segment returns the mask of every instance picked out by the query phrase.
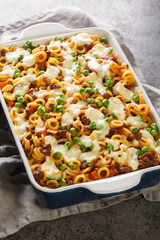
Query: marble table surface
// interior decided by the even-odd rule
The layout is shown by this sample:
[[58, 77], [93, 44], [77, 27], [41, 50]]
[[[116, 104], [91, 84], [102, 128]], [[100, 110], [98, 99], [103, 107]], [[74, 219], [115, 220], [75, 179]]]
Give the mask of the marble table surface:
[[[35, 0], [31, 2], [26, 0], [6, 0], [4, 1], [0, 0], [0, 25], [8, 24], [21, 19], [26, 18], [49, 9], [53, 9], [59, 6], [70, 6], [77, 7], [99, 18], [105, 22], [109, 21], [123, 36], [127, 45], [131, 50], [140, 68], [143, 73], [148, 84], [160, 88], [160, 14], [160, 0], [101, 0], [97, 1], [93, 0], [86, 1], [78, 0], [51, 0]], [[160, 203], [146, 201], [141, 195], [134, 198], [102, 210], [95, 211], [62, 218], [56, 220], [43, 222], [35, 222], [23, 228], [18, 232], [3, 239], [8, 240], [61, 240], [73, 239], [76, 240], [107, 240], [129, 240], [148, 240], [150, 239], [155, 240], [159, 239], [160, 229]]]

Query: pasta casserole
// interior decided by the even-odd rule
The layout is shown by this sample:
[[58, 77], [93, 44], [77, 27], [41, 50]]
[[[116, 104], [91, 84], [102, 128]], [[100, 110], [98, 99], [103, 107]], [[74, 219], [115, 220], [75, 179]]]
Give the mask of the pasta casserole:
[[141, 89], [136, 85], [134, 75], [127, 64], [121, 62], [114, 52], [106, 37], [101, 37], [97, 35], [90, 35], [86, 33], [80, 33], [66, 38], [57, 37], [46, 44], [36, 45], [30, 41], [27, 41], [24, 46], [0, 47], [0, 87], [14, 125], [14, 129], [20, 140], [23, 147], [34, 177], [37, 183], [44, 187], [53, 189], [69, 185], [107, 178], [126, 173], [158, 165], [160, 160], [160, 140], [158, 136], [158, 126], [154, 121], [150, 113], [150, 108], [145, 102], [142, 95]]

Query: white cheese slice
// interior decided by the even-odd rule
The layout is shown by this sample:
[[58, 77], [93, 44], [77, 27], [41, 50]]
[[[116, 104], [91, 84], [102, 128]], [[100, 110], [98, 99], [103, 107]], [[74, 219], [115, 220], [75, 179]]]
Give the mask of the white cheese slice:
[[133, 93], [122, 85], [121, 83], [117, 83], [113, 88], [113, 93], [116, 95], [120, 94], [123, 98], [127, 100], [131, 100], [133, 96]]
[[127, 151], [129, 155], [129, 160], [128, 158], [127, 165], [131, 167], [132, 167], [133, 170], [137, 170], [138, 166], [139, 166], [138, 155], [136, 154], [137, 150], [136, 148], [132, 147], [130, 148], [128, 148]]
[[7, 62], [12, 63], [14, 61], [18, 61], [18, 59], [20, 56], [21, 55], [26, 56], [30, 54], [29, 52], [23, 49], [19, 48], [18, 47], [15, 51], [7, 53], [6, 54], [5, 56], [7, 60]]
[[110, 115], [112, 115], [112, 113], [115, 113], [118, 119], [118, 120], [123, 121], [125, 118], [124, 105], [120, 99], [113, 97], [112, 96], [109, 100], [110, 104], [109, 102], [108, 110]]
[[77, 34], [76, 36], [71, 37], [72, 41], [78, 43], [78, 47], [79, 46], [86, 44], [86, 45], [90, 45], [93, 41], [90, 37], [89, 34], [85, 33], [79, 33], [81, 34]]
[[35, 55], [34, 54], [30, 54], [30, 55], [25, 56], [22, 61], [23, 63], [26, 67], [30, 67], [35, 64]]
[[62, 172], [57, 168], [54, 162], [54, 160], [53, 160], [48, 156], [46, 156], [46, 161], [41, 165], [41, 169], [44, 170], [45, 170], [47, 176], [51, 181], [51, 179], [54, 180], [59, 180], [61, 177]]
[[47, 77], [48, 77], [49, 80], [56, 79], [60, 71], [59, 70], [57, 67], [50, 65], [48, 65], [47, 70], [44, 75]]
[[91, 50], [92, 54], [94, 55], [94, 54], [98, 57], [103, 57], [103, 58], [107, 56], [109, 52], [110, 48], [105, 47], [101, 44], [96, 44]]
[[143, 122], [144, 121], [139, 121], [137, 117], [136, 116], [132, 116], [130, 115], [127, 119], [127, 123], [133, 126], [136, 126], [142, 128], [147, 127], [147, 123]]
[[4, 66], [3, 69], [2, 73], [1, 71], [0, 74], [8, 74], [12, 79], [14, 76], [15, 67], [13, 66], [9, 67], [11, 66]]

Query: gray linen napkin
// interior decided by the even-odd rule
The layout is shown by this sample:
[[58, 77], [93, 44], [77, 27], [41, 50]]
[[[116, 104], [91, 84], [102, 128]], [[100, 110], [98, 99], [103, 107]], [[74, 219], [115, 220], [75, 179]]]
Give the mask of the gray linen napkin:
[[[160, 184], [154, 187], [140, 191], [136, 191], [129, 193], [98, 200], [88, 202], [53, 210], [46, 209], [40, 206], [37, 202], [35, 194], [30, 184], [23, 165], [6, 121], [2, 108], [0, 107], [0, 237], [4, 237], [17, 231], [24, 226], [34, 221], [49, 220], [80, 213], [104, 208], [136, 196], [142, 193], [147, 200], [156, 201], [160, 201], [160, 193], [159, 188]], [[52, 11], [48, 11], [42, 14], [35, 15], [29, 19], [22, 20], [9, 25], [0, 27], [0, 41], [8, 41], [18, 37], [23, 29], [33, 24], [44, 22], [58, 22], [70, 28], [75, 28], [99, 26], [111, 30], [114, 35], [116, 36], [135, 71], [142, 82], [145, 82], [142, 74], [136, 65], [133, 56], [127, 47], [126, 47], [120, 34], [114, 30], [111, 26], [103, 23], [97, 19], [90, 17], [80, 10], [73, 8], [65, 8], [61, 7]], [[153, 104], [160, 115], [160, 109], [157, 103], [160, 101], [160, 90], [158, 90], [153, 87], [143, 84]]]

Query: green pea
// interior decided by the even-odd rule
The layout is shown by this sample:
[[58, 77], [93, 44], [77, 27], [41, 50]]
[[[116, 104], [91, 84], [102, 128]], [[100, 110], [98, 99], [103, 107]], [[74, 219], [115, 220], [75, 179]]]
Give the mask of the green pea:
[[21, 77], [21, 73], [16, 73], [15, 76], [17, 77]]
[[153, 130], [158, 130], [158, 126], [157, 123], [153, 123], [152, 122], [151, 127]]
[[57, 159], [59, 159], [61, 156], [62, 155], [61, 152], [58, 151], [54, 153], [54, 157]]
[[99, 90], [96, 88], [94, 88], [92, 92], [94, 93], [92, 94], [98, 94]]
[[94, 56], [97, 60], [98, 56], [99, 55], [94, 54], [93, 53], [93, 58]]
[[57, 111], [61, 112], [64, 111], [64, 106], [62, 105], [58, 105], [57, 107]]
[[57, 104], [62, 105], [64, 101], [62, 98], [57, 98], [56, 102], [57, 100]]
[[57, 111], [57, 105], [53, 105], [52, 107], [52, 111]]
[[79, 73], [80, 73], [80, 66], [77, 66], [76, 68], [76, 72]]
[[105, 118], [105, 121], [108, 123], [110, 123], [111, 119], [110, 121], [110, 118]]
[[18, 59], [18, 61], [21, 61], [24, 57], [25, 56], [21, 54]]
[[87, 98], [87, 103], [89, 104], [93, 104], [95, 102], [93, 98]]
[[74, 128], [71, 128], [70, 131], [71, 134], [76, 134], [77, 132], [78, 131]]
[[94, 146], [94, 144], [92, 142], [89, 148], [92, 150]]
[[147, 130], [150, 134], [152, 129], [148, 127], [144, 129]]
[[88, 161], [90, 160], [86, 161], [87, 166], [90, 167], [94, 164], [93, 163], [92, 160]]
[[63, 179], [59, 181], [59, 185], [62, 186], [66, 185], [66, 181], [67, 180]]
[[60, 59], [60, 58], [56, 56], [55, 58], [54, 56], [55, 59], [59, 61]]
[[143, 152], [141, 150], [137, 150], [136, 154], [139, 156], [143, 155]]
[[61, 126], [60, 129], [62, 130], [66, 130], [66, 124], [65, 124]]
[[113, 48], [109, 48], [109, 53], [112, 53], [113, 52]]
[[45, 70], [44, 72], [43, 70], [39, 72], [38, 75], [39, 76], [43, 74], [45, 74]]
[[107, 43], [107, 38], [106, 37], [102, 37], [101, 39], [101, 43]]
[[143, 153], [148, 152], [149, 152], [149, 148], [146, 146], [145, 146], [141, 148], [141, 150]]
[[138, 128], [136, 127], [131, 127], [131, 132], [133, 133], [137, 133], [138, 132]]
[[80, 88], [79, 91], [80, 93], [84, 93], [85, 91], [85, 89], [84, 88]]
[[82, 58], [85, 58], [85, 54], [84, 55], [83, 53]]
[[158, 133], [157, 131], [153, 129], [152, 131], [151, 129], [151, 134], [154, 138], [155, 137], [159, 134]]
[[160, 139], [157, 140], [157, 145], [160, 146]]
[[70, 167], [68, 168], [75, 169], [75, 165], [72, 161], [68, 166]]
[[114, 150], [114, 146], [112, 144], [108, 143], [106, 146], [106, 149], [109, 153]]
[[76, 144], [80, 144], [81, 142], [79, 137], [75, 137], [73, 140], [73, 143]]
[[22, 103], [18, 102], [16, 102], [15, 105], [15, 107], [20, 108], [22, 108]]
[[18, 98], [17, 96], [17, 101], [21, 103], [23, 103], [25, 101], [23, 96], [19, 96]]
[[56, 37], [55, 40], [58, 41], [62, 42], [62, 38], [60, 37]]
[[21, 73], [21, 70], [19, 69], [15, 69], [14, 73], [16, 74], [17, 73]]
[[112, 77], [106, 77], [105, 82], [106, 87], [110, 88], [111, 87], [113, 86], [113, 82], [111, 78]]
[[119, 118], [117, 116], [113, 111], [112, 115], [114, 119], [115, 119]]
[[46, 113], [44, 114], [45, 118], [49, 118], [50, 114], [49, 116], [49, 113]]
[[102, 106], [102, 102], [100, 100], [96, 100], [95, 102], [98, 107], [101, 107]]
[[88, 148], [83, 144], [81, 144], [82, 151], [83, 149], [84, 151]]
[[61, 164], [59, 168], [60, 168], [61, 171], [64, 171], [67, 167], [67, 165], [65, 164]]
[[83, 70], [82, 73], [84, 76], [87, 76], [89, 72], [88, 70]]
[[90, 122], [90, 126], [92, 129], [96, 129], [96, 122], [94, 120]]
[[65, 98], [65, 94], [63, 93], [58, 95], [60, 96], [59, 97], [63, 99]]
[[66, 146], [69, 151], [70, 149], [72, 146], [72, 145], [68, 140], [65, 144], [65, 146]]
[[108, 107], [109, 103], [109, 100], [108, 99], [104, 99], [102, 102], [102, 104], [104, 107]]
[[92, 88], [94, 84], [93, 81], [89, 81], [88, 83], [90, 86]]
[[37, 109], [37, 111], [38, 115], [43, 116], [45, 112], [45, 107], [44, 107], [40, 105]]
[[73, 62], [77, 63], [77, 59], [75, 58], [73, 58]]
[[139, 102], [139, 97], [137, 95], [133, 95], [132, 100], [137, 103]]
[[85, 93], [92, 94], [92, 89], [90, 88], [86, 88], [85, 91]]
[[138, 115], [136, 117], [137, 121], [142, 122], [143, 120], [142, 116]]
[[72, 51], [71, 54], [73, 57], [77, 56], [77, 52], [76, 51]]

